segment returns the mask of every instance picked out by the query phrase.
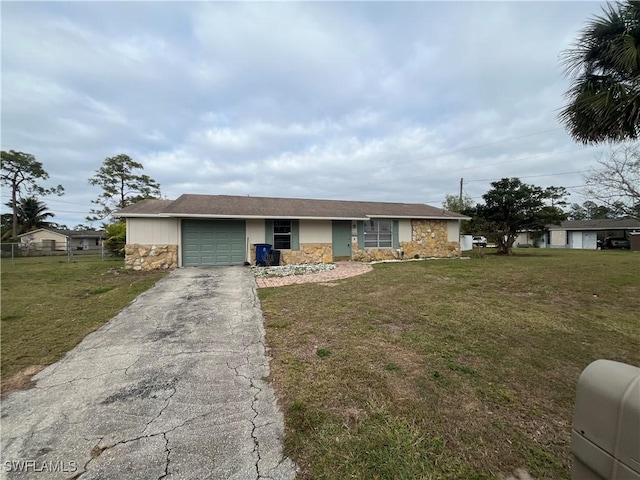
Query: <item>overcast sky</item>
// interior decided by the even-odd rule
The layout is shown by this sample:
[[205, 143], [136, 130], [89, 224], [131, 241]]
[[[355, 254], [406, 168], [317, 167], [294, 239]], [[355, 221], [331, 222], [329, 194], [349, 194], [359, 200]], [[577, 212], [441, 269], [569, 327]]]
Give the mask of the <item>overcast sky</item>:
[[[513, 175], [528, 183], [572, 187], [583, 184], [582, 175], [608, 147], [584, 147], [572, 141], [557, 119], [568, 84], [558, 55], [572, 43], [588, 18], [601, 12], [601, 2], [355, 2], [290, 3], [84, 2], [2, 2], [2, 149], [33, 153], [51, 175], [48, 185], [63, 184], [66, 195], [44, 199], [58, 222], [71, 227], [83, 222], [100, 190], [87, 182], [108, 156], [125, 153], [144, 165], [145, 172], [160, 183], [163, 196], [171, 199], [189, 193], [415, 202], [440, 206], [446, 193], [457, 194], [461, 176], [465, 192], [479, 202], [494, 180]], [[11, 192], [2, 189], [3, 204]], [[583, 202], [576, 194], [570, 200]]]

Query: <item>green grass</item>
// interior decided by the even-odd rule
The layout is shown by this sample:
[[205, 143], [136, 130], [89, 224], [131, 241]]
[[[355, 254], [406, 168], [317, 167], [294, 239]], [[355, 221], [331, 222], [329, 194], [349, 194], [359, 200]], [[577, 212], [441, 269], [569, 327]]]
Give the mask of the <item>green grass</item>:
[[149, 288], [166, 273], [156, 272], [144, 273], [121, 270], [123, 259], [108, 259], [103, 261], [97, 256], [77, 255], [70, 264], [65, 257], [34, 257], [10, 259], [2, 259], [2, 307], [0, 332], [2, 388], [3, 395], [28, 384], [30, 376], [43, 367], [56, 361], [76, 345], [88, 334], [106, 322], [138, 295]]
[[[632, 364], [640, 364], [640, 254], [632, 252], [571, 251], [527, 249], [508, 257], [484, 254], [471, 259], [379, 264], [370, 273], [341, 281], [329, 291], [327, 286], [311, 284], [260, 290], [271, 360], [271, 378], [286, 416], [285, 450], [301, 467], [300, 478], [469, 479], [498, 478], [524, 468], [536, 479], [570, 478], [570, 434], [576, 382], [583, 368], [600, 357]], [[332, 354], [319, 356], [319, 348]]]

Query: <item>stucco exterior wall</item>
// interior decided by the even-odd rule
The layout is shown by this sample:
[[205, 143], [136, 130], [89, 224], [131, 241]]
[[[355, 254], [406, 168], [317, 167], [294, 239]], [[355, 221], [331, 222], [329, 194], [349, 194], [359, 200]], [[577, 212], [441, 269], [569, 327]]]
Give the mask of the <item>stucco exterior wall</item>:
[[567, 235], [566, 230], [550, 230], [550, 247], [565, 247], [567, 244]]
[[311, 244], [332, 243], [332, 222], [321, 220], [316, 221], [312, 220], [299, 220], [299, 238], [300, 244]]
[[170, 218], [129, 218], [126, 220], [127, 226], [127, 231], [126, 244], [152, 245], [178, 245], [180, 242], [180, 223], [178, 219]]
[[54, 250], [66, 250], [67, 246], [67, 237], [52, 231], [42, 230], [32, 232], [24, 236], [20, 237], [21, 243], [24, 245], [29, 245], [34, 248], [41, 248], [43, 240], [55, 240]]
[[410, 242], [412, 239], [412, 233], [411, 220], [407, 219], [402, 219], [398, 221], [399, 233], [399, 242]]
[[249, 238], [249, 243], [254, 245], [256, 244], [265, 243], [265, 221], [253, 219], [254, 220], [246, 220], [246, 234]]
[[460, 232], [460, 221], [456, 220], [448, 220], [447, 223], [447, 240], [450, 242], [459, 242]]

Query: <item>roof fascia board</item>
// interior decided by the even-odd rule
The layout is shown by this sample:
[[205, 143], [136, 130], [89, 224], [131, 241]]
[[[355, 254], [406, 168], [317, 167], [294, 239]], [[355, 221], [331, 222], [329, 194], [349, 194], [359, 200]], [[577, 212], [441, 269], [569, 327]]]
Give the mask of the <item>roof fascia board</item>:
[[34, 233], [43, 231], [62, 236], [67, 238], [71, 238], [68, 235], [45, 228], [38, 228], [38, 229], [23, 233], [18, 235], [18, 237], [20, 237], [30, 235]]
[[548, 230], [553, 231], [592, 231], [596, 230], [603, 231], [612, 230], [610, 231], [619, 230], [640, 230], [640, 227], [620, 227], [610, 226], [608, 227], [549, 227]]
[[386, 215], [385, 215], [367, 215], [367, 217], [372, 218], [378, 218], [401, 219], [419, 219], [442, 220], [470, 220], [472, 217], [462, 216], [458, 217], [438, 216], [415, 215], [411, 216]]
[[457, 217], [435, 216], [427, 216], [423, 215], [411, 216], [383, 215], [367, 215], [362, 217], [356, 216], [352, 217], [296, 216], [258, 215], [239, 215], [217, 214], [197, 214], [175, 213], [140, 214], [132, 213], [130, 214], [114, 215], [125, 218], [204, 218], [221, 219], [289, 219], [312, 220], [361, 220], [365, 221], [370, 219], [381, 218], [404, 219], [455, 220], [468, 220], [471, 218], [465, 216]]
[[286, 216], [252, 215], [241, 215], [207, 214], [195, 214], [173, 213], [162, 213], [157, 215], [162, 218], [200, 218], [207, 219], [205, 218], [216, 219], [270, 219], [313, 220], [367, 220], [367, 217], [330, 217], [308, 216]]

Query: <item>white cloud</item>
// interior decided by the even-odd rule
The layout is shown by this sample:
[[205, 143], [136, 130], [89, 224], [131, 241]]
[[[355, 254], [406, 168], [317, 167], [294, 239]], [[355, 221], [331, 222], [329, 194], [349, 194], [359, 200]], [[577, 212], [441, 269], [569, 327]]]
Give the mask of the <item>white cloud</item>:
[[[85, 215], [67, 212], [91, 208], [88, 202], [100, 192], [86, 184], [105, 157], [126, 152], [145, 165], [145, 172], [159, 181], [169, 198], [187, 192], [440, 202], [444, 195], [456, 191], [460, 176], [468, 180], [467, 191], [474, 197], [485, 192], [491, 179], [586, 170], [603, 148], [583, 148], [573, 143], [558, 123], [557, 116], [567, 84], [558, 57], [590, 15], [599, 12], [598, 3], [461, 3], [417, 2], [307, 3], [15, 2], [2, 5], [2, 115], [3, 149], [27, 150], [42, 161], [54, 180], [64, 183], [68, 196], [50, 202], [71, 227]], [[575, 185], [581, 183], [580, 174], [530, 178], [531, 183]]]

